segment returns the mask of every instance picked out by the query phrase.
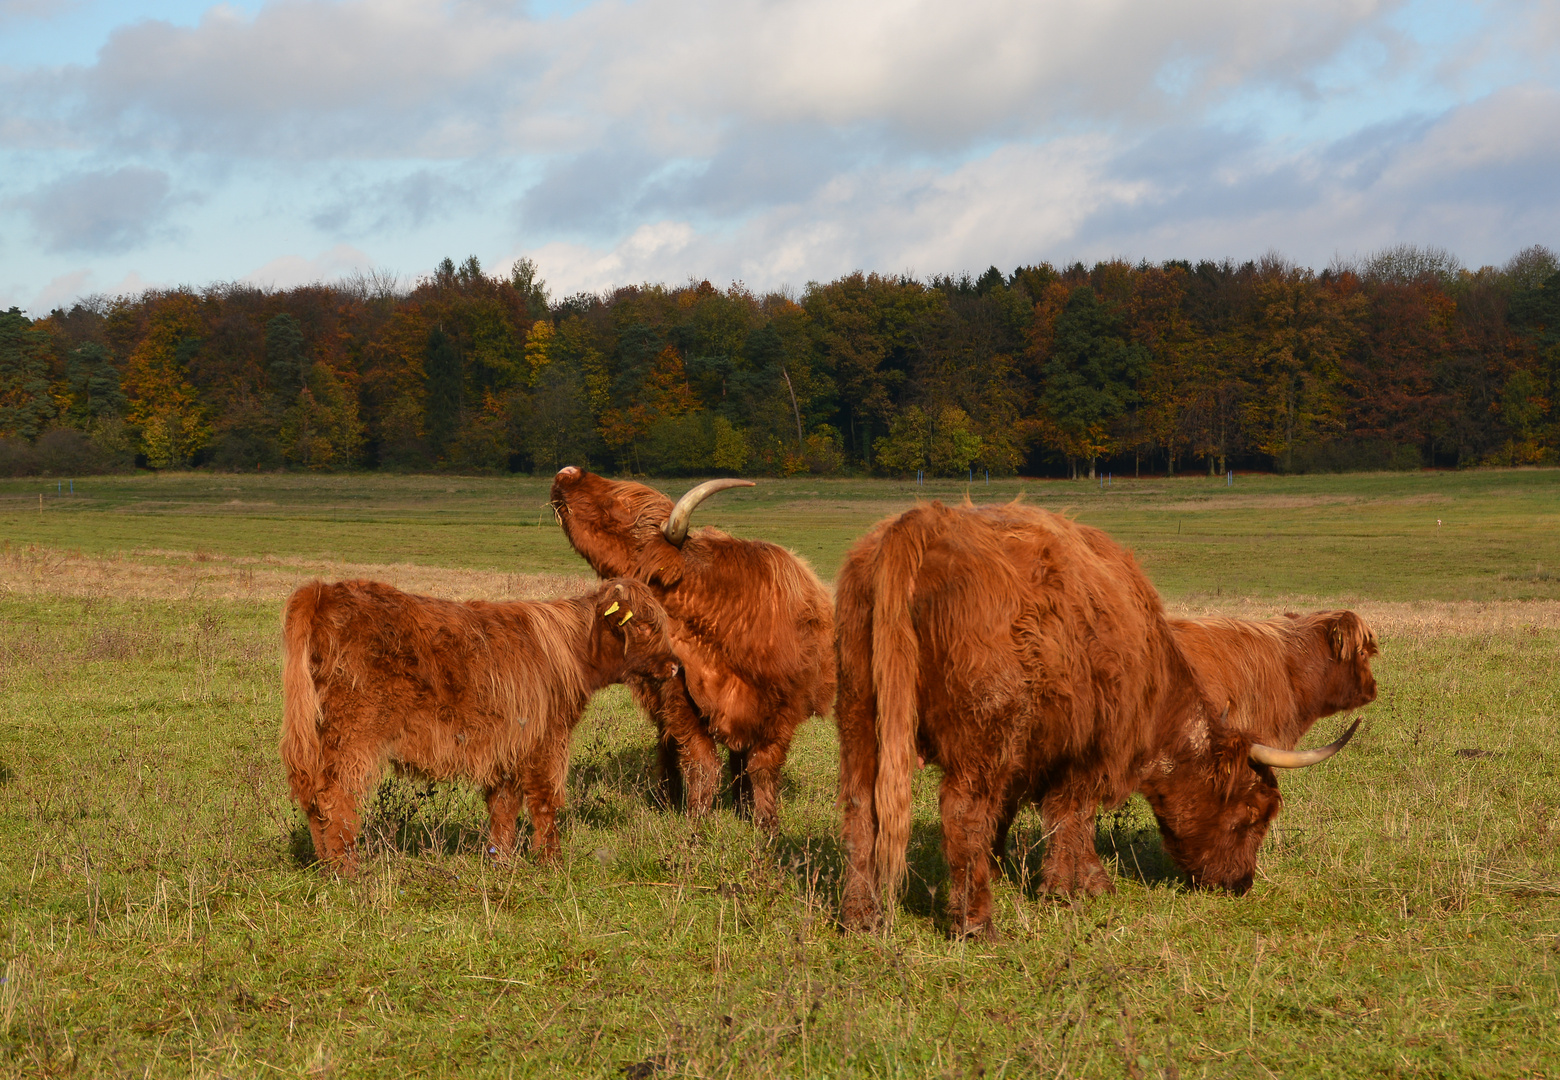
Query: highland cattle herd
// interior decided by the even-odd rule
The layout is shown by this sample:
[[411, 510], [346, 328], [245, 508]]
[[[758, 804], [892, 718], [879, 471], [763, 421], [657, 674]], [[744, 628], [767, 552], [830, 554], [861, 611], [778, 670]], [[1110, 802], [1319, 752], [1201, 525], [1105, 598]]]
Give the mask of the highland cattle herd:
[[718, 745], [726, 749], [733, 801], [767, 835], [779, 828], [779, 776], [798, 726], [832, 711], [838, 729], [845, 874], [839, 921], [850, 930], [880, 926], [905, 878], [913, 774], [923, 764], [937, 765], [950, 928], [957, 937], [991, 931], [993, 869], [1019, 807], [1034, 802], [1046, 828], [1041, 888], [1065, 895], [1094, 895], [1112, 888], [1094, 845], [1096, 812], [1141, 792], [1157, 819], [1165, 850], [1193, 885], [1243, 893], [1253, 884], [1258, 849], [1282, 803], [1275, 770], [1315, 765], [1343, 748], [1359, 725], [1320, 750], [1293, 749], [1316, 719], [1373, 701], [1375, 636], [1353, 611], [1265, 619], [1172, 620], [1132, 556], [1100, 531], [1019, 503], [990, 506], [923, 504], [878, 524], [849, 551], [833, 598], [804, 560], [778, 546], [688, 524], [703, 498], [750, 481], [710, 480], [673, 502], [644, 484], [608, 480], [572, 466], [558, 471], [550, 500], [569, 543], [604, 581], [588, 594], [543, 603], [452, 602], [407, 594], [378, 582], [306, 583], [285, 605], [282, 755], [293, 797], [308, 819], [316, 857], [327, 873], [356, 870], [361, 809], [388, 767], [436, 780], [462, 778], [482, 786], [488, 800], [490, 855], [511, 857], [523, 801], [538, 858], [555, 855], [572, 731], [593, 691], [623, 682], [658, 729], [662, 793], [693, 816], [710, 812], [722, 786]]

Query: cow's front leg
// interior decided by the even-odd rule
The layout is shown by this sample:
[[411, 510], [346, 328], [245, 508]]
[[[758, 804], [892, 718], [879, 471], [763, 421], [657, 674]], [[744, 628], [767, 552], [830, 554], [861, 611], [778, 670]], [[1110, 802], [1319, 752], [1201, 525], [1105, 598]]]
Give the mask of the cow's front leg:
[[486, 790], [486, 799], [490, 818], [489, 831], [489, 854], [501, 861], [505, 861], [512, 855], [516, 845], [518, 817], [522, 803], [520, 778], [513, 773], [506, 772], [501, 774], [496, 783]]
[[673, 809], [682, 803], [685, 797], [682, 756], [675, 737], [663, 728], [658, 734], [658, 771], [659, 797], [666, 807]]
[[779, 785], [782, 766], [788, 753], [788, 743], [776, 741], [755, 746], [746, 756], [746, 769], [751, 797], [752, 816], [755, 826], [772, 837], [778, 830]]
[[1008, 793], [1002, 800], [999, 813], [995, 822], [992, 845], [992, 858], [999, 865], [1006, 855], [1010, 830], [1016, 817], [1021, 800], [1022, 790], [1019, 786], [1013, 785]]
[[717, 745], [706, 723], [696, 710], [680, 676], [660, 687], [658, 724], [661, 728], [661, 763], [664, 788], [673, 806], [684, 792], [689, 817], [702, 817], [712, 809], [721, 774]]

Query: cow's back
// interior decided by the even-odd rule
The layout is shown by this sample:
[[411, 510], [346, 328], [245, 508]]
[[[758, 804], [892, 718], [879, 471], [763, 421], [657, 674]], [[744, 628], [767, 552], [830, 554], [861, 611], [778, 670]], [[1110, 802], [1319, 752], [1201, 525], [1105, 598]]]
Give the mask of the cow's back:
[[1038, 509], [1010, 504], [992, 507], [926, 508], [938, 526], [927, 544], [911, 607], [920, 650], [918, 699], [926, 739], [935, 759], [974, 753], [987, 755], [1002, 747], [1037, 772], [1069, 764], [1098, 768], [1112, 795], [1124, 795], [1131, 783], [1131, 771], [1153, 741], [1162, 621], [1158, 599], [1129, 555], [1098, 531]]

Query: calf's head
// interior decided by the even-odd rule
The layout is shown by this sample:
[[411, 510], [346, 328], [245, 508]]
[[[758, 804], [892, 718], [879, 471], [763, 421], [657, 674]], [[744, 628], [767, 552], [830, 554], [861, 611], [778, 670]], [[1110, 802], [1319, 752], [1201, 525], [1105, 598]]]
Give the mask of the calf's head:
[[1369, 662], [1379, 651], [1376, 637], [1364, 620], [1353, 611], [1342, 610], [1317, 613], [1309, 616], [1287, 615], [1301, 624], [1309, 624], [1310, 632], [1316, 636], [1315, 647], [1319, 654], [1328, 658], [1324, 678], [1325, 705], [1332, 711], [1341, 711], [1363, 707], [1376, 699], [1378, 689]]
[[632, 675], [656, 681], [671, 679], [680, 669], [668, 631], [665, 612], [647, 586], [633, 579], [620, 578], [606, 582], [598, 592], [595, 601], [595, 618], [603, 644], [618, 660], [620, 677]]

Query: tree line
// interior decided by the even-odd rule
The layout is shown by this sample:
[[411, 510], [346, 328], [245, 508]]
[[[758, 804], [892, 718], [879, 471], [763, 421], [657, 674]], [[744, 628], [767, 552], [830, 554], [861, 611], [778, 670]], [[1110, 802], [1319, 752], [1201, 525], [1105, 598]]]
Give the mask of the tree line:
[[58, 474], [116, 468], [363, 469], [549, 473], [568, 463], [633, 474], [1082, 475], [1247, 468], [1297, 471], [1556, 462], [1560, 455], [1560, 260], [1544, 246], [1528, 247], [1502, 266], [1468, 270], [1440, 249], [1400, 246], [1316, 272], [1272, 255], [1252, 262], [1043, 264], [930, 280], [858, 272], [795, 292], [757, 294], [740, 284], [641, 285], [554, 300], [528, 259], [502, 277], [448, 259], [409, 288], [377, 273], [281, 291], [232, 284], [88, 299], [33, 321], [15, 308], [0, 316], [0, 472]]

